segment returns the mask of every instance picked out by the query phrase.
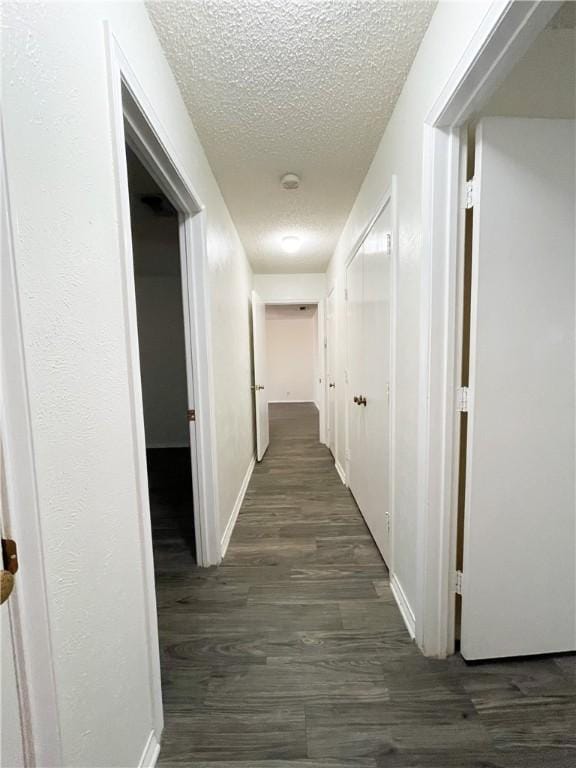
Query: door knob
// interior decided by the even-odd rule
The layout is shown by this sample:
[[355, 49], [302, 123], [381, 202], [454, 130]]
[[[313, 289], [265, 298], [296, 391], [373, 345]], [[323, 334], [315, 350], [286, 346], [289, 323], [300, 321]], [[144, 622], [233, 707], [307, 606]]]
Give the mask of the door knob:
[[4, 603], [10, 596], [13, 590], [14, 584], [14, 578], [13, 574], [6, 570], [2, 570], [0, 573], [0, 605]]
[[18, 563], [16, 543], [12, 540], [8, 539], [2, 539], [1, 543], [2, 547], [2, 552], [3, 570], [0, 571], [0, 605], [8, 599], [14, 588], [14, 575], [18, 569]]
[[335, 383], [329, 383], [329, 388], [335, 388], [336, 384], [335, 386]]
[[355, 404], [359, 404], [359, 397], [354, 395], [353, 400]]

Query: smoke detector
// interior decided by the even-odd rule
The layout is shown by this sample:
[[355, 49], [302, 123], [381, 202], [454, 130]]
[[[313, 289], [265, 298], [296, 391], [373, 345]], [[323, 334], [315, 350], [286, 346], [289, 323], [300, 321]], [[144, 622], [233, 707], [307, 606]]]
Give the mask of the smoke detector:
[[281, 179], [281, 186], [286, 190], [294, 190], [299, 188], [300, 184], [300, 179], [298, 175], [293, 173], [286, 173]]

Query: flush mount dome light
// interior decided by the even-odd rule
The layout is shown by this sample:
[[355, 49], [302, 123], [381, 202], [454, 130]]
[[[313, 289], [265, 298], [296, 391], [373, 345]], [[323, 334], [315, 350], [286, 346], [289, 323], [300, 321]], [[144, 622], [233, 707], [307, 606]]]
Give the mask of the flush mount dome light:
[[286, 236], [282, 238], [282, 247], [285, 252], [291, 254], [297, 253], [300, 249], [301, 245], [301, 241], [299, 237], [295, 236]]

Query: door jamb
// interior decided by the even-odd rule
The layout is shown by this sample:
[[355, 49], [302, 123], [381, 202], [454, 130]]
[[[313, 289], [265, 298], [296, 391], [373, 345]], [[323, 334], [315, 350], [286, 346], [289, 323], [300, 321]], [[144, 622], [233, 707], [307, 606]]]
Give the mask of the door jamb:
[[423, 219], [424, 243], [421, 282], [422, 310], [421, 314], [418, 483], [418, 531], [417, 550], [418, 578], [416, 640], [425, 655], [443, 657], [454, 652], [454, 613], [453, 609], [455, 557], [454, 473], [457, 467], [457, 423], [455, 403], [458, 370], [457, 323], [459, 238], [458, 233], [460, 128], [480, 107], [517, 62], [560, 7], [561, 3], [536, 0], [520, 3], [509, 1], [492, 5], [437, 100], [426, 117], [423, 134]]

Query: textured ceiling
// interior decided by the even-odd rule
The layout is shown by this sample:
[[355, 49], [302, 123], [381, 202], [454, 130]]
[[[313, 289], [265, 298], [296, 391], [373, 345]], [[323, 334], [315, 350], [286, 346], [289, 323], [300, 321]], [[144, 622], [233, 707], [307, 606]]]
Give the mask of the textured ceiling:
[[[368, 0], [165, 0], [147, 2], [149, 13], [177, 79], [190, 114], [251, 261], [255, 272], [323, 272], [380, 140], [433, 11], [435, 3]], [[286, 234], [300, 235], [303, 245], [298, 256], [283, 254], [279, 243]], [[301, 185], [298, 191], [284, 191], [279, 180], [286, 171], [301, 175]]]

